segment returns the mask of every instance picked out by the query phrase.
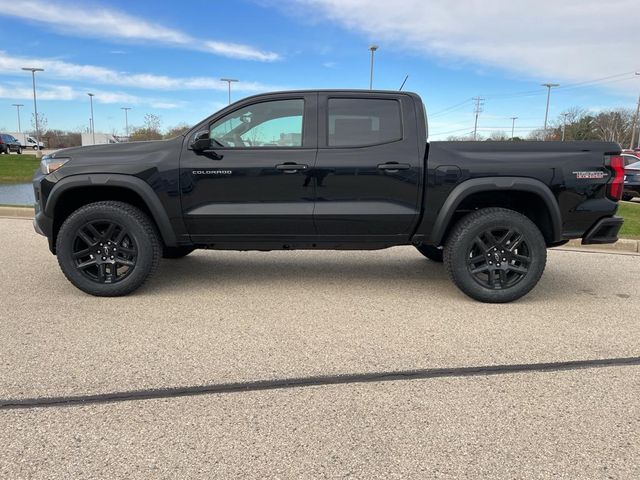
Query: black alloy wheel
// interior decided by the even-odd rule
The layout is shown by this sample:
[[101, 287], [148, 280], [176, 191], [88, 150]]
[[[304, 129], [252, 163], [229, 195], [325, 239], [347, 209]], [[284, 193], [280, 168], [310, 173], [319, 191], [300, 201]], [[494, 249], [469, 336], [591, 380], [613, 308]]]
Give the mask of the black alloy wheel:
[[545, 239], [537, 225], [524, 215], [518, 212], [504, 208], [492, 207], [477, 210], [461, 218], [448, 235], [444, 250], [444, 262], [448, 273], [453, 282], [467, 295], [479, 301], [493, 303], [503, 303], [515, 300], [523, 296], [535, 287], [544, 272], [547, 254], [547, 245]]
[[97, 221], [90, 221], [83, 225], [77, 230], [72, 249], [76, 268], [84, 275], [91, 280], [98, 283], [114, 283], [124, 280], [134, 269], [138, 255], [138, 249], [131, 235], [124, 226], [109, 220], [99, 220]]
[[157, 268], [162, 254], [162, 244], [154, 223], [144, 212], [132, 205], [117, 201], [102, 201], [83, 206], [74, 212], [63, 222], [56, 239], [56, 253], [60, 267], [69, 281], [78, 288], [91, 295], [109, 297], [126, 295], [136, 290], [152, 275]]
[[470, 273], [479, 284], [486, 288], [498, 290], [512, 287], [522, 280], [528, 272], [531, 261], [530, 249], [522, 233], [513, 227], [509, 229], [489, 229], [480, 233], [475, 237], [467, 255], [467, 265]]

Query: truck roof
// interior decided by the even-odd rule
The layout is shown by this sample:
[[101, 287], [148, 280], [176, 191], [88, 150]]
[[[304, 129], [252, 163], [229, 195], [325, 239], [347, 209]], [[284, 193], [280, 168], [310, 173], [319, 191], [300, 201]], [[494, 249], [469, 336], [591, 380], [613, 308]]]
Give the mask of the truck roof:
[[387, 95], [391, 94], [396, 95], [409, 95], [421, 99], [417, 93], [409, 91], [387, 90], [352, 89], [300, 89], [298, 90], [284, 90], [280, 91], [266, 92], [245, 97], [237, 101], [270, 95], [295, 94], [323, 93], [336, 94], [346, 94], [369, 95], [373, 96], [383, 94]]

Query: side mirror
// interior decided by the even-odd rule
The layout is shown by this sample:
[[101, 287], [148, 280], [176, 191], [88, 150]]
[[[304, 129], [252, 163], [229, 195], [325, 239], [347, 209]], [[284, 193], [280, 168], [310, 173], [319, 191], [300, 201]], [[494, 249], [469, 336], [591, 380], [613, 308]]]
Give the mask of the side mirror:
[[212, 142], [209, 136], [209, 130], [203, 130], [205, 131], [200, 131], [195, 134], [193, 138], [194, 138], [189, 147], [193, 150], [202, 152], [211, 149]]

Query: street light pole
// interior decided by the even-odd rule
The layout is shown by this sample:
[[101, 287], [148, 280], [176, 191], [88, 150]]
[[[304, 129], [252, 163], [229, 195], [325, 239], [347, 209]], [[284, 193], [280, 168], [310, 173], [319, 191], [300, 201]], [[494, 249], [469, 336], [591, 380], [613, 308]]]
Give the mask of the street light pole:
[[558, 87], [559, 85], [560, 84], [547, 83], [546, 84], [542, 84], [542, 86], [546, 87], [548, 90], [546, 106], [544, 125], [544, 138], [546, 141], [547, 135], [547, 131], [548, 115], [549, 111], [550, 99], [551, 88]]
[[[634, 148], [636, 127], [638, 127], [638, 123], [640, 115], [640, 96], [639, 94], [638, 101], [638, 102], [632, 126], [632, 132], [631, 136], [630, 149]], [[638, 146], [639, 148], [640, 146], [640, 133], [639, 131]], [[635, 76], [640, 76], [640, 72], [635, 72]], [[637, 129], [640, 130], [640, 128]]]
[[128, 117], [128, 111], [132, 108], [130, 107], [121, 107], [122, 111], [123, 109], [125, 113], [125, 129], [127, 140], [128, 141], [129, 140], [129, 136]]
[[369, 45], [369, 49], [371, 53], [370, 60], [370, 82], [369, 89], [372, 90], [373, 82], [374, 57], [374, 52], [379, 48], [378, 45]]
[[22, 70], [26, 71], [30, 71], [32, 74], [33, 96], [34, 102], [34, 113], [36, 132], [36, 156], [41, 156], [40, 143], [40, 137], [38, 117], [37, 108], [36, 89], [35, 78], [35, 73], [45, 71], [41, 68], [23, 67]]
[[519, 117], [510, 117], [512, 121], [512, 129], [511, 140], [513, 141], [514, 138], [515, 122]]
[[86, 94], [90, 97], [91, 113], [91, 125], [92, 137], [93, 145], [97, 144], [96, 143], [95, 138], [95, 124], [94, 120], [93, 101], [93, 97], [96, 96], [92, 93], [88, 93]]
[[238, 80], [237, 79], [225, 78], [221, 78], [220, 81], [227, 82], [228, 86], [228, 104], [231, 104], [231, 83], [234, 82], [238, 82]]
[[20, 112], [20, 107], [22, 107], [25, 105], [21, 104], [12, 104], [12, 106], [15, 106], [17, 110], [18, 129], [18, 133], [21, 133], [21, 129]]

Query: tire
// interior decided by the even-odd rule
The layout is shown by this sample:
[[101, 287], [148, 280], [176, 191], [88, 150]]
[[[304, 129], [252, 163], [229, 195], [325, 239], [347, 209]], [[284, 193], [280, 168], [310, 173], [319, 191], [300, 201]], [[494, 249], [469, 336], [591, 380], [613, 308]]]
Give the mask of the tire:
[[166, 247], [166, 245], [163, 249], [162, 258], [171, 259], [177, 259], [182, 258], [188, 255], [193, 252], [196, 248], [183, 246], [177, 247]]
[[446, 243], [444, 250], [444, 262], [448, 273], [453, 282], [466, 294], [476, 300], [489, 303], [505, 303], [513, 301], [523, 296], [533, 289], [540, 279], [545, 268], [547, 252], [545, 240], [537, 226], [529, 219], [523, 215], [511, 210], [500, 208], [485, 208], [469, 214], [461, 219], [454, 227]]
[[22, 154], [22, 148], [20, 148], [17, 150], [17, 154], [20, 154], [18, 155]]
[[434, 262], [441, 263], [443, 262], [443, 250], [444, 249], [428, 245], [419, 245], [415, 247], [421, 254], [430, 260]]
[[34, 146], [32, 147], [34, 151], [37, 151], [38, 149], [38, 147], [36, 146]]
[[161, 255], [162, 247], [154, 225], [148, 217], [139, 209], [129, 204], [115, 201], [104, 201], [89, 204], [73, 212], [64, 222], [59, 231], [56, 243], [56, 252], [59, 264], [66, 278], [79, 289], [94, 296], [113, 297], [126, 295], [138, 289], [157, 269]]
[[630, 201], [634, 198], [633, 195], [624, 195], [623, 193], [622, 200], [626, 201]]

